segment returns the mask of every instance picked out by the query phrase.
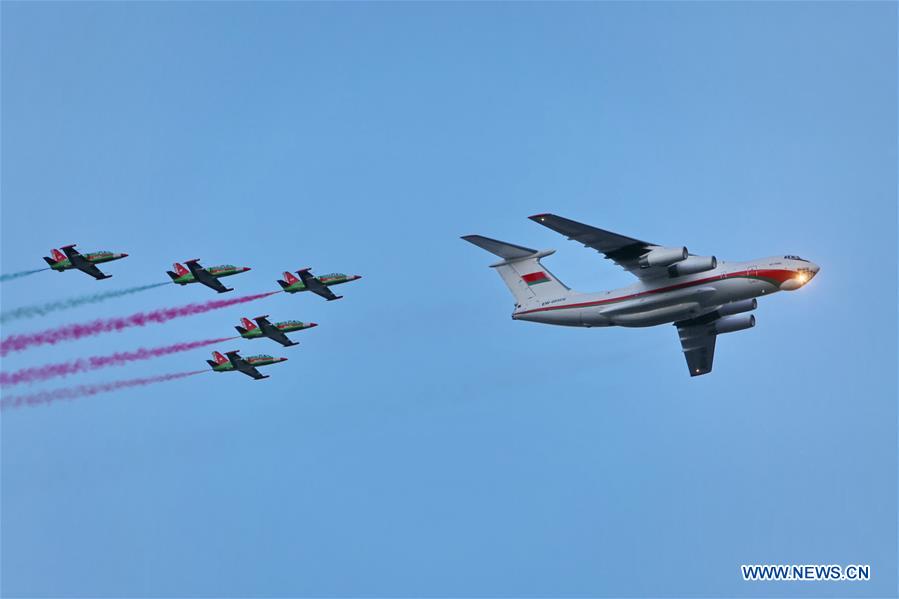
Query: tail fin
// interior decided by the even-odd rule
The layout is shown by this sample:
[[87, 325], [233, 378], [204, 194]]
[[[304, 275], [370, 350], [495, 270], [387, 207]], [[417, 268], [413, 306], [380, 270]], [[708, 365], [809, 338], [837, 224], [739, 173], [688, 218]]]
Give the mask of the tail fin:
[[244, 316], [242, 319], [241, 317], [241, 322], [243, 326], [247, 331], [251, 331], [257, 328], [258, 328], [256, 324]]
[[173, 264], [173, 268], [178, 277], [186, 275], [190, 272], [186, 267], [181, 264], [177, 262]]
[[57, 263], [61, 261], [66, 260], [66, 257], [60, 250], [56, 249], [52, 249], [51, 251], [51, 255], [52, 257]]
[[292, 285], [298, 282], [299, 280], [298, 278], [291, 273], [286, 271], [283, 273], [284, 277], [284, 281], [289, 285], [287, 286]]
[[56, 265], [58, 261], [54, 261], [54, 260], [50, 258], [45, 256], [44, 258], [43, 256], [44, 261], [50, 266], [52, 267]]
[[571, 291], [540, 263], [540, 258], [553, 254], [554, 250], [539, 251], [477, 235], [468, 235], [461, 238], [477, 246], [502, 258], [501, 262], [491, 265], [499, 273], [519, 304], [527, 303], [535, 300], [542, 301], [566, 296]]
[[214, 360], [217, 365], [225, 364], [230, 361], [223, 355], [217, 351], [213, 351], [212, 353]]

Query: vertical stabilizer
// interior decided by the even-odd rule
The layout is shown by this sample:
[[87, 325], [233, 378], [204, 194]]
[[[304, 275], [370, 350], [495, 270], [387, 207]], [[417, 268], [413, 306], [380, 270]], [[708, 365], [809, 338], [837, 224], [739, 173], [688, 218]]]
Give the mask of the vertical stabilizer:
[[540, 263], [540, 259], [552, 254], [555, 250], [539, 251], [477, 235], [468, 235], [461, 238], [477, 246], [502, 258], [501, 262], [491, 265], [500, 275], [519, 304], [524, 304], [533, 301], [544, 301], [567, 296], [571, 290]]

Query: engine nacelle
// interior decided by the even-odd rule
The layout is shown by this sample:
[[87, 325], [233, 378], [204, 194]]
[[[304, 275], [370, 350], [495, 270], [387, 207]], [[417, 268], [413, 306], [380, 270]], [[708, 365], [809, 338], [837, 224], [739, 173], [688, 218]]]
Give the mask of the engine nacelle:
[[652, 250], [648, 253], [640, 258], [639, 265], [643, 268], [647, 268], [655, 266], [669, 266], [673, 264], [684, 260], [688, 258], [688, 251], [685, 246], [680, 248], [657, 248]]
[[717, 268], [717, 260], [715, 256], [706, 257], [700, 256], [690, 256], [686, 259], [668, 267], [668, 273], [671, 278], [699, 273]]
[[755, 298], [744, 300], [729, 303], [724, 305], [718, 309], [718, 313], [722, 316], [728, 316], [748, 312], [756, 309], [758, 304]]
[[742, 314], [744, 315], [726, 316], [721, 318], [714, 322], [715, 332], [719, 334], [729, 333], [744, 330], [755, 326], [755, 316], [750, 314]]

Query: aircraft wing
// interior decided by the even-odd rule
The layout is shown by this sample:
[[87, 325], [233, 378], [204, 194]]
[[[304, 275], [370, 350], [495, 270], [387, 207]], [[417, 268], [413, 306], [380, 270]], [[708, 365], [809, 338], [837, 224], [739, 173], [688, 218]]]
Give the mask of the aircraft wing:
[[267, 378], [269, 377], [265, 375], [262, 375], [257, 369], [248, 362], [239, 356], [239, 351], [226, 352], [226, 355], [234, 368], [238, 371], [251, 377], [256, 380]]
[[109, 278], [112, 276], [104, 273], [95, 265], [86, 259], [72, 246], [66, 246], [61, 248], [69, 260], [72, 266], [81, 271], [93, 277], [98, 280]]
[[639, 264], [639, 258], [659, 245], [632, 238], [588, 225], [552, 214], [539, 214], [528, 218], [542, 225], [598, 251], [606, 257], [641, 279], [652, 279], [668, 272], [664, 267], [657, 267], [642, 268]]
[[306, 288], [310, 291], [324, 298], [329, 301], [340, 299], [343, 296], [337, 296], [315, 276], [311, 274], [310, 269], [304, 269], [297, 272]]
[[198, 260], [191, 260], [184, 262], [197, 281], [206, 286], [215, 290], [219, 293], [224, 293], [230, 291], [234, 289], [225, 287], [218, 279], [210, 274], [206, 269], [199, 265]]
[[289, 337], [282, 331], [274, 325], [265, 317], [258, 317], [254, 319], [264, 335], [269, 338], [281, 344], [286, 347], [299, 344], [297, 342], [291, 341]]
[[691, 377], [709, 373], [712, 369], [717, 336], [713, 323], [719, 317], [714, 313], [709, 315], [676, 323], [680, 340], [689, 371]]

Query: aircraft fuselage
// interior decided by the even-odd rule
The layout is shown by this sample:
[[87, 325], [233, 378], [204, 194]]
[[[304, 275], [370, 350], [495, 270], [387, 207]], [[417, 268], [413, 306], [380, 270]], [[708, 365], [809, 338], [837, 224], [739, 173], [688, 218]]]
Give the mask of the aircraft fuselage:
[[645, 327], [695, 318], [711, 312], [728, 303], [755, 298], [785, 290], [794, 290], [803, 286], [817, 274], [819, 267], [811, 262], [780, 257], [771, 257], [745, 262], [719, 262], [716, 268], [696, 274], [636, 283], [630, 286], [603, 292], [585, 294], [572, 291], [566, 296], [546, 300], [534, 299], [518, 305], [512, 315], [512, 319], [567, 326], [592, 327], [616, 326], [633, 327]]

